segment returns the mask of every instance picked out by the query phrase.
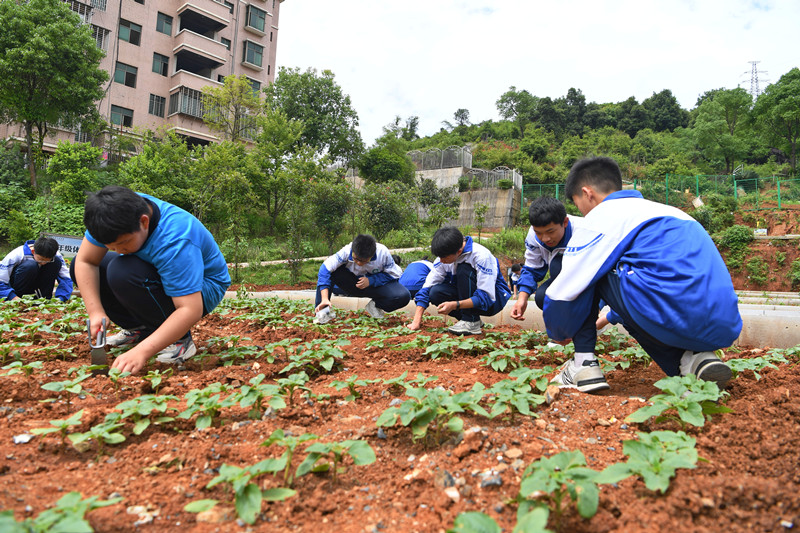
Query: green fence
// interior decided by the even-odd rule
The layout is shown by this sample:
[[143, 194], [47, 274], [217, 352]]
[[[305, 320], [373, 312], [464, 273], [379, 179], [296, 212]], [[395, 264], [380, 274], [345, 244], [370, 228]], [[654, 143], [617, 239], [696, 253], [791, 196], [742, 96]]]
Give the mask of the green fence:
[[566, 198], [564, 192], [564, 184], [523, 184], [522, 195], [523, 206], [529, 204], [533, 199], [544, 196], [554, 197], [566, 202]]

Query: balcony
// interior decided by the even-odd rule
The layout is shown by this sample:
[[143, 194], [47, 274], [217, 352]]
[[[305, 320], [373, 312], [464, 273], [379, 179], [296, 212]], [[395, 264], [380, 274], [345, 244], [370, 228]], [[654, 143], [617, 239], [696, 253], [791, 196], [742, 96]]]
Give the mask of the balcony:
[[214, 2], [203, 2], [201, 8], [198, 4], [191, 2], [187, 2], [180, 7], [177, 11], [180, 19], [179, 30], [188, 29], [198, 34], [213, 37], [214, 33], [228, 26], [231, 20], [231, 14], [225, 5]]
[[180, 70], [171, 76], [171, 86], [170, 93], [174, 92], [179, 88], [183, 87], [197, 91], [201, 91], [203, 87], [209, 86], [216, 87], [221, 87], [223, 84], [209, 78], [183, 70]]
[[173, 53], [177, 56], [184, 54], [193, 54], [205, 59], [200, 63], [216, 64], [212, 68], [224, 65], [229, 54], [227, 47], [219, 41], [216, 41], [187, 29], [182, 29], [175, 37], [174, 41], [176, 45], [173, 49]]

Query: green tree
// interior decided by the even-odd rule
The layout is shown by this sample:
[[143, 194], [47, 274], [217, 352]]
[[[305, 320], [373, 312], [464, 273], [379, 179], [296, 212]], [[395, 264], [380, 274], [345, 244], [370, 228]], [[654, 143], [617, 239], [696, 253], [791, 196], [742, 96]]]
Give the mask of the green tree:
[[337, 240], [344, 230], [347, 214], [354, 205], [354, 197], [351, 185], [341, 178], [337, 177], [329, 177], [312, 184], [310, 197], [313, 225], [326, 241], [329, 252], [333, 252]]
[[248, 209], [244, 206], [252, 205], [255, 199], [250, 183], [244, 173], [245, 150], [243, 144], [230, 141], [224, 141], [206, 147], [195, 155], [203, 155], [194, 162], [191, 187], [186, 192], [192, 207], [191, 211], [201, 222], [210, 227], [226, 227], [229, 233], [243, 238], [246, 226], [243, 222], [243, 215]]
[[374, 236], [378, 241], [382, 240], [390, 231], [404, 228], [411, 220], [414, 214], [406, 207], [412, 203], [407, 185], [400, 182], [396, 181], [385, 184], [379, 184], [365, 183], [363, 200], [366, 212], [362, 213], [363, 224], [371, 229]]
[[320, 154], [327, 154], [333, 161], [348, 164], [356, 160], [363, 150], [363, 142], [357, 128], [359, 123], [357, 113], [352, 107], [350, 97], [344, 94], [340, 86], [335, 81], [332, 71], [324, 70], [318, 75], [314, 68], [302, 73], [299, 68], [280, 68], [276, 81], [264, 90], [267, 97], [267, 111], [281, 111], [287, 118], [301, 122], [303, 126], [302, 132], [296, 143], [311, 146]]
[[525, 127], [531, 120], [536, 108], [538, 99], [525, 90], [518, 91], [515, 86], [511, 86], [496, 102], [496, 105], [499, 115], [505, 119], [515, 122], [518, 128], [518, 137], [524, 136]]
[[616, 127], [626, 133], [633, 138], [639, 130], [647, 128], [653, 129], [653, 123], [652, 118], [648, 109], [638, 103], [635, 97], [632, 96], [616, 106]]
[[750, 143], [745, 126], [752, 103], [752, 97], [743, 87], [729, 90], [723, 89], [718, 91], [711, 97], [704, 99], [697, 110], [693, 130], [695, 141], [705, 158], [710, 160], [721, 159], [725, 165], [724, 174], [731, 174], [735, 166], [735, 162], [743, 159], [749, 152]]
[[689, 113], [682, 108], [675, 97], [669, 89], [664, 89], [663, 91], [656, 93], [642, 102], [642, 105], [649, 113], [653, 123], [652, 129], [657, 132], [664, 131], [672, 131], [678, 127], [686, 127], [688, 124]]
[[363, 155], [358, 164], [359, 172], [359, 176], [368, 181], [375, 183], [383, 183], [391, 181], [399, 181], [409, 185], [413, 185], [415, 174], [415, 167], [412, 161], [405, 155], [397, 154], [386, 148], [376, 147], [369, 150]]
[[205, 99], [203, 120], [210, 129], [221, 132], [225, 139], [235, 142], [242, 138], [249, 138], [253, 136], [256, 124], [255, 115], [259, 114], [262, 106], [259, 96], [246, 76], [226, 76], [222, 87], [207, 86], [202, 89]]
[[763, 93], [758, 96], [753, 111], [761, 131], [774, 148], [778, 148], [789, 154], [789, 160], [793, 175], [797, 172], [797, 147], [800, 136], [800, 68], [794, 68], [781, 77], [777, 83], [769, 85]]
[[[6, 1], [0, 2], [0, 113], [5, 120], [23, 124], [29, 161], [36, 161], [41, 153], [44, 140], [50, 125], [60, 122], [64, 124], [75, 124], [93, 109], [95, 102], [103, 96], [102, 84], [108, 79], [108, 74], [98, 66], [104, 54], [97, 46], [89, 24], [82, 24], [80, 16], [71, 10], [68, 3], [58, 0], [29, 0], [24, 2]], [[31, 163], [29, 169], [31, 186], [37, 186], [36, 165]]]
[[468, 110], [464, 108], [458, 108], [454, 113], [454, 120], [457, 126], [466, 126], [470, 125], [470, 117], [469, 119], [470, 114]]
[[100, 189], [105, 184], [103, 179], [104, 173], [98, 169], [102, 150], [87, 143], [72, 143], [63, 141], [58, 144], [57, 150], [48, 162], [48, 180], [52, 182], [51, 188], [54, 196], [62, 203], [76, 205], [84, 205], [87, 193]]

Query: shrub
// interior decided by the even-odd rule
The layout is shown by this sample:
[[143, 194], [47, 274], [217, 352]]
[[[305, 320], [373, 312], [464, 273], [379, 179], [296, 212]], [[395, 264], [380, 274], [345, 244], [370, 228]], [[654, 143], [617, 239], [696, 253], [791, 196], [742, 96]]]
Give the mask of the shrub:
[[743, 250], [754, 240], [753, 231], [751, 227], [740, 225], [734, 225], [720, 232], [717, 236], [717, 243], [722, 248], [726, 248], [734, 252]]
[[497, 185], [499, 189], [511, 189], [513, 186], [513, 181], [508, 179], [502, 179], [498, 180]]
[[769, 273], [769, 267], [762, 257], [753, 257], [746, 262], [745, 268], [749, 276], [750, 280], [758, 285], [762, 285], [766, 284]]
[[792, 289], [795, 290], [800, 286], [800, 259], [795, 260], [791, 263], [791, 267], [789, 275], [789, 280], [791, 284]]

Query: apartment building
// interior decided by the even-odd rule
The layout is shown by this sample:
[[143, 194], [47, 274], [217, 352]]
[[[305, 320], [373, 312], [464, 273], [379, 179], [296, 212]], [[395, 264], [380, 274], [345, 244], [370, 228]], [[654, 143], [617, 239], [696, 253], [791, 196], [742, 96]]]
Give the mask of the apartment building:
[[[99, 113], [119, 132], [133, 134], [137, 130], [166, 128], [186, 137], [193, 144], [207, 144], [219, 138], [203, 124], [201, 89], [206, 86], [222, 86], [224, 77], [231, 75], [245, 75], [257, 91], [274, 81], [280, 5], [284, 0], [64, 0], [90, 25], [98, 46], [107, 53], [100, 66], [110, 73], [104, 97], [98, 104]], [[92, 141], [82, 132], [59, 130], [45, 140], [45, 148], [50, 152], [60, 140]], [[11, 125], [0, 129], [0, 136], [24, 138], [21, 126]]]

